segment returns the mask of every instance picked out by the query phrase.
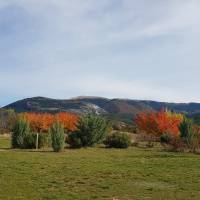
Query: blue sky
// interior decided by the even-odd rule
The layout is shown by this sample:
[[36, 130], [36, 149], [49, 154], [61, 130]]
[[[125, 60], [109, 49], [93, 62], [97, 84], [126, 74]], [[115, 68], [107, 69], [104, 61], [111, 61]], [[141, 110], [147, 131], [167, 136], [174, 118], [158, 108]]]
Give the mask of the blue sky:
[[200, 0], [103, 0], [99, 1], [95, 0], [6, 0], [0, 0], [0, 107], [19, 99], [35, 96], [44, 96], [54, 98], [68, 98], [82, 95], [101, 96], [112, 98], [150, 99], [154, 100], [176, 102], [200, 102], [200, 11]]

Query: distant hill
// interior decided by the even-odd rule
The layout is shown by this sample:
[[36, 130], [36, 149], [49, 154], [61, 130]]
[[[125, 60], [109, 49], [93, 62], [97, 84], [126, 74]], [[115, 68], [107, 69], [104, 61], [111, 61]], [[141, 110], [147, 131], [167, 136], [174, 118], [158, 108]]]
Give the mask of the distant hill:
[[17, 112], [47, 112], [54, 113], [64, 111], [72, 112], [81, 114], [82, 113], [86, 113], [90, 112], [100, 114], [107, 115], [113, 118], [118, 119], [124, 121], [129, 121], [138, 113], [142, 111], [157, 111], [163, 109], [168, 109], [173, 111], [178, 112], [184, 113], [188, 115], [200, 116], [200, 103], [170, 103], [151, 101], [141, 100], [119, 99], [110, 99], [98, 97], [86, 97], [82, 96], [84, 97], [79, 97], [71, 99], [61, 100], [42, 97], [36, 97], [24, 99], [13, 103], [6, 106], [3, 108], [9, 108], [13, 109]]

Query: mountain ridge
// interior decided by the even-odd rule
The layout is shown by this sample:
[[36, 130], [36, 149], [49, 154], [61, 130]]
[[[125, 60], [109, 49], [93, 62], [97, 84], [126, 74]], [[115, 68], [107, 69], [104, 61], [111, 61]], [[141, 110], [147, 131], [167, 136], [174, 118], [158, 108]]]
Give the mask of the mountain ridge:
[[8, 109], [13, 109], [17, 112], [51, 112], [49, 113], [63, 112], [65, 111], [79, 114], [92, 112], [93, 113], [106, 115], [111, 116], [116, 119], [123, 120], [121, 121], [127, 120], [131, 120], [138, 113], [142, 111], [158, 111], [162, 109], [167, 109], [171, 110], [175, 112], [183, 113], [189, 115], [200, 115], [200, 103], [174, 103], [162, 102], [150, 100], [143, 100], [121, 99], [118, 98], [110, 99], [102, 97], [92, 96], [81, 96], [69, 99], [56, 99], [38, 96], [36, 97], [28, 98], [20, 100], [3, 107], [3, 108]]

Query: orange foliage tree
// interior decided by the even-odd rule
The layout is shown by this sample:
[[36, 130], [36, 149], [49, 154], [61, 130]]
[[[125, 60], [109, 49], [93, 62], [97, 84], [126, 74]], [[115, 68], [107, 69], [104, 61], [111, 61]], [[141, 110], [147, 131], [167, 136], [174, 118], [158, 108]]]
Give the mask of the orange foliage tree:
[[76, 129], [76, 125], [78, 120], [78, 116], [77, 115], [65, 112], [61, 112], [63, 113], [54, 114], [56, 115], [45, 113], [25, 113], [21, 114], [21, 117], [27, 120], [30, 124], [31, 131], [38, 132], [48, 132], [48, 131], [50, 127], [54, 122], [58, 121], [63, 124], [64, 127], [66, 131], [75, 131]]
[[174, 136], [178, 136], [179, 134], [179, 126], [183, 119], [183, 115], [174, 113], [167, 111], [162, 111], [158, 112], [142, 112], [138, 114], [134, 120], [138, 128], [148, 134], [152, 134], [158, 136], [166, 132], [171, 134]]
[[58, 121], [63, 124], [63, 125], [65, 129], [72, 132], [76, 130], [77, 128], [78, 117], [77, 115], [65, 112], [63, 112], [56, 114], [54, 117], [54, 121]]

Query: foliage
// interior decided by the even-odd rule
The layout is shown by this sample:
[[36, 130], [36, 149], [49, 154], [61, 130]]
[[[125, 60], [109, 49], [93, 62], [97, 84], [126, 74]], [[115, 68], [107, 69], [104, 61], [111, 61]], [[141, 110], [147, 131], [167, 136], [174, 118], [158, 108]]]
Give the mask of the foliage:
[[194, 127], [193, 125], [193, 130], [192, 132], [193, 134], [190, 140], [189, 146], [192, 152], [197, 152], [200, 148], [200, 127], [199, 125], [195, 125]]
[[[105, 119], [97, 115], [94, 115], [89, 114], [82, 116], [79, 120], [77, 126], [77, 131], [74, 133], [72, 133], [76, 135], [70, 136], [72, 140], [69, 140], [69, 143], [71, 147], [75, 146], [73, 145], [74, 141], [75, 141], [81, 144], [83, 147], [88, 146], [92, 146], [98, 143], [102, 142], [106, 134], [107, 130], [107, 124]], [[71, 142], [73, 143], [70, 144], [70, 141]]]
[[47, 133], [43, 133], [39, 134], [39, 137], [38, 148], [51, 147], [52, 143], [51, 138], [51, 136], [49, 132]]
[[48, 132], [49, 128], [56, 122], [60, 122], [63, 126], [66, 131], [74, 131], [76, 130], [76, 126], [78, 119], [77, 115], [65, 112], [61, 112], [63, 113], [58, 113], [54, 115], [53, 114], [43, 113], [25, 113], [21, 114], [21, 117], [26, 119], [30, 124], [31, 131], [40, 133], [41, 132]]
[[[35, 149], [36, 147], [37, 133], [29, 133], [24, 139], [24, 148], [29, 149]], [[38, 148], [50, 147], [51, 143], [51, 139], [50, 134], [46, 133], [42, 133], [38, 134]]]
[[69, 132], [74, 132], [77, 128], [78, 117], [77, 115], [65, 112], [60, 112], [62, 113], [57, 113], [54, 117], [54, 121], [58, 121], [59, 122], [63, 125], [64, 129], [68, 131]]
[[172, 134], [168, 133], [165, 133], [160, 136], [160, 140], [161, 144], [170, 144], [170, 143], [172, 139]]
[[104, 142], [104, 143], [107, 147], [120, 148], [128, 148], [130, 146], [131, 142], [131, 140], [128, 134], [126, 133], [120, 132], [117, 132], [113, 133], [107, 136]]
[[65, 139], [64, 134], [64, 130], [63, 125], [59, 122], [55, 122], [51, 127], [49, 131], [50, 131], [52, 141], [52, 145], [53, 149], [55, 152], [59, 152], [63, 150], [64, 148], [64, 143], [65, 145], [64, 141]]
[[198, 152], [200, 149], [200, 128], [198, 125], [194, 125], [192, 120], [188, 119], [189, 118], [184, 117], [182, 122], [180, 123], [179, 127], [180, 133], [179, 137], [173, 136], [172, 134], [168, 133], [161, 135], [160, 140], [163, 145], [171, 150], [176, 151], [187, 151]]
[[67, 143], [71, 145], [69, 146], [72, 148], [81, 148], [82, 146], [81, 138], [76, 134], [78, 133], [73, 133], [69, 134], [67, 139]]
[[155, 135], [160, 136], [164, 133], [167, 132], [171, 133], [174, 136], [178, 136], [179, 134], [179, 126], [182, 120], [183, 120], [183, 116], [180, 114], [173, 113], [168, 111], [161, 111], [159, 112], [142, 112], [137, 115], [135, 119], [135, 122], [137, 126], [140, 130], [145, 132], [147, 134], [151, 134]]
[[45, 114], [35, 113], [24, 113], [20, 115], [22, 116], [21, 117], [27, 120], [30, 124], [31, 131], [34, 132], [40, 133], [41, 132], [47, 132], [49, 128], [53, 123], [53, 115], [51, 114], [43, 113]]
[[36, 142], [37, 134], [30, 133], [28, 134], [24, 137], [23, 146], [23, 148], [28, 149], [35, 149], [36, 147]]
[[26, 120], [22, 119], [18, 119], [13, 130], [12, 137], [12, 147], [15, 148], [24, 148], [24, 140], [26, 136], [30, 133], [30, 129], [29, 124]]
[[181, 138], [184, 139], [187, 144], [188, 146], [193, 136], [193, 124], [192, 120], [188, 119], [185, 117], [184, 118], [182, 122], [181, 122], [179, 127], [180, 135]]
[[9, 133], [11, 132], [14, 127], [14, 126], [16, 122], [16, 115], [14, 111], [15, 110], [10, 109], [6, 110], [4, 109], [0, 109], [0, 134]]
[[169, 148], [171, 151], [184, 152], [184, 151], [186, 148], [186, 146], [183, 140], [181, 139], [183, 138], [177, 137], [173, 137], [169, 143]]

